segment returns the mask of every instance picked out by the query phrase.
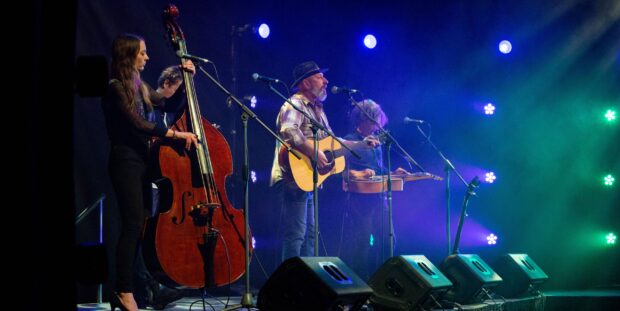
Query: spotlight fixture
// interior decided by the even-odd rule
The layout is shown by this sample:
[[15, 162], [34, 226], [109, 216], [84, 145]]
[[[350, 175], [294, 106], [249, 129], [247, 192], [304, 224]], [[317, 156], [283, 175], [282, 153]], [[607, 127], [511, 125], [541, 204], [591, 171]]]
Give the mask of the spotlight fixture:
[[492, 233], [486, 237], [486, 238], [488, 245], [495, 245], [497, 242], [498, 237]]
[[499, 51], [504, 54], [508, 54], [510, 53], [512, 49], [512, 45], [510, 41], [506, 40], [502, 40], [499, 44], [498, 47]]
[[605, 117], [607, 121], [611, 122], [615, 120], [616, 118], [616, 111], [610, 109], [608, 110], [607, 110], [604, 116]]
[[243, 97], [243, 101], [249, 104], [251, 108], [256, 108], [257, 100], [256, 96], [252, 95], [247, 95]]
[[614, 182], [615, 182], [615, 178], [610, 174], [609, 174], [603, 178], [603, 181], [604, 185], [609, 187], [613, 186]]
[[261, 23], [260, 25], [250, 24], [246, 24], [242, 26], [233, 26], [232, 30], [232, 34], [234, 35], [241, 36], [246, 33], [251, 32], [258, 35], [259, 37], [263, 39], [267, 39], [269, 37], [270, 33], [270, 27], [265, 23]]
[[488, 172], [486, 173], [485, 174], [485, 181], [488, 183], [493, 183], [497, 178], [494, 172]]
[[617, 238], [613, 233], [609, 233], [605, 238], [606, 238], [606, 242], [608, 245], [612, 245], [615, 244]]
[[377, 40], [375, 36], [371, 34], [367, 34], [364, 38], [364, 40], [363, 41], [365, 46], [369, 49], [373, 49], [375, 48], [377, 44]]
[[484, 107], [484, 113], [487, 115], [493, 115], [496, 108], [492, 103], [487, 103]]

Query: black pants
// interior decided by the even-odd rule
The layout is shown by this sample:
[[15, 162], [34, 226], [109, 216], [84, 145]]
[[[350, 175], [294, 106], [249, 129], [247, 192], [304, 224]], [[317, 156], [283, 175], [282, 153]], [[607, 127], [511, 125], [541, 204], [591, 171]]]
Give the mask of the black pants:
[[130, 147], [119, 145], [113, 145], [111, 151], [109, 161], [109, 173], [117, 198], [117, 202], [121, 219], [121, 232], [116, 249], [116, 292], [133, 292], [133, 269], [139, 242], [148, 212], [146, 208], [150, 208], [151, 183], [147, 181], [147, 167], [146, 154], [142, 154]]
[[368, 281], [372, 273], [375, 272], [381, 263], [383, 243], [383, 219], [384, 199], [381, 194], [363, 194], [349, 193], [345, 213], [343, 233], [343, 239], [344, 243], [342, 249], [341, 256], [344, 262], [359, 276], [364, 280]]

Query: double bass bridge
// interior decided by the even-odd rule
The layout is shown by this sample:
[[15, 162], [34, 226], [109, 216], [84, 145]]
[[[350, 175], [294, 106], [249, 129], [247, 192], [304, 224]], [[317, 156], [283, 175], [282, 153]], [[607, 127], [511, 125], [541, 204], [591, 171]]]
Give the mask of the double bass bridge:
[[189, 215], [192, 218], [194, 225], [202, 227], [206, 226], [211, 227], [213, 218], [214, 210], [221, 207], [221, 204], [217, 203], [211, 203], [201, 202], [192, 206]]

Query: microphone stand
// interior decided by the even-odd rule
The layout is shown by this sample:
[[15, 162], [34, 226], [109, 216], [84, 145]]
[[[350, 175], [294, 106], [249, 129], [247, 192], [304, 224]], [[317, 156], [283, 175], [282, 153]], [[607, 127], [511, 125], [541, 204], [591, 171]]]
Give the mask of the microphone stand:
[[247, 137], [247, 121], [250, 117], [258, 123], [281, 143], [297, 158], [302, 158], [299, 154], [289, 146], [261, 120], [258, 117], [254, 112], [245, 105], [212, 76], [199, 65], [198, 67], [222, 92], [226, 94], [228, 98], [237, 104], [242, 111], [243, 133], [244, 157], [243, 171], [242, 174], [245, 184], [244, 199], [244, 220], [245, 224], [244, 228], [245, 232], [244, 242], [245, 254], [244, 254], [246, 274], [245, 275], [245, 291], [240, 303], [240, 305], [224, 309], [225, 310], [232, 310], [244, 308], [250, 310], [254, 305], [251, 291], [250, 290], [250, 272], [249, 268], [250, 260], [249, 208], [249, 161]]
[[389, 233], [389, 258], [393, 257], [394, 243], [393, 216], [392, 190], [391, 169], [391, 157], [390, 153], [392, 144], [394, 144], [410, 163], [414, 164], [421, 172], [426, 173], [426, 171], [404, 150], [391, 134], [384, 129], [378, 121], [371, 117], [367, 111], [361, 107], [361, 105], [352, 98], [353, 91], [348, 91], [348, 97], [352, 104], [358, 107], [359, 110], [370, 120], [376, 125], [379, 132], [379, 135], [386, 138], [387, 152], [387, 189]]
[[272, 86], [271, 82], [268, 83], [271, 90], [283, 99], [296, 110], [306, 117], [311, 122], [314, 142], [313, 143], [314, 152], [313, 166], [313, 198], [314, 220], [315, 225], [314, 240], [314, 256], [318, 257], [319, 255], [318, 239], [319, 233], [318, 201], [318, 130], [322, 130], [338, 142], [346, 149], [353, 154], [356, 158], [360, 159], [361, 157], [349, 147], [343, 143], [341, 139], [337, 137], [330, 131], [303, 110], [298, 107], [279, 91]]
[[[452, 163], [443, 154], [430, 139], [424, 132], [419, 125], [416, 125], [417, 128], [422, 134], [444, 162], [445, 177], [446, 183], [446, 225], [447, 247], [448, 255], [452, 254], [451, 253], [451, 246], [450, 223], [451, 196], [450, 179], [450, 172], [454, 172], [465, 185], [468, 187], [470, 186], [456, 169]], [[464, 217], [465, 210], [463, 209], [462, 217]], [[460, 235], [460, 227], [458, 232]]]
[[[237, 95], [238, 89], [238, 82], [237, 84], [239, 69], [238, 47], [241, 43], [241, 39], [250, 27], [250, 23], [240, 26], [233, 25], [230, 32], [231, 40], [230, 50], [231, 66], [231, 79], [230, 92]], [[230, 127], [231, 147], [233, 163], [237, 158], [237, 144], [238, 146], [237, 138], [236, 117], [234, 117], [233, 109], [230, 109], [229, 118], [230, 116]], [[239, 186], [239, 176], [237, 172], [234, 172], [232, 176], [232, 180], [230, 181], [232, 200], [233, 205], [236, 205], [238, 197], [237, 189]], [[232, 108], [232, 102], [228, 101], [228, 108]]]
[[[230, 50], [231, 66], [231, 82], [230, 89], [231, 93], [236, 94], [238, 91], [237, 83], [238, 69], [238, 54], [237, 49], [238, 38], [241, 38], [244, 28], [233, 25], [230, 32], [231, 40]], [[233, 109], [229, 109], [230, 129], [231, 145], [233, 164], [237, 156], [237, 127], [236, 129], [237, 118], [234, 116]], [[230, 184], [232, 188], [232, 203], [236, 205], [237, 199], [238, 175], [236, 172], [232, 175], [233, 179]], [[227, 104], [228, 108], [232, 108], [232, 102], [229, 100]]]

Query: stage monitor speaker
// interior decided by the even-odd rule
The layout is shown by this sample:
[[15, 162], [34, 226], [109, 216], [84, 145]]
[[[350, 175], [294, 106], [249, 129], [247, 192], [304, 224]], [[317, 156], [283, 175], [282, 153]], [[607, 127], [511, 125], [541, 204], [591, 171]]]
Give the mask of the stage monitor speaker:
[[433, 302], [431, 296], [437, 301], [452, 285], [451, 281], [423, 255], [407, 255], [392, 257], [381, 266], [372, 277], [369, 283], [374, 292], [370, 299], [374, 310], [382, 311], [395, 310], [409, 310], [420, 309], [432, 306]]
[[485, 295], [485, 289], [496, 286], [502, 282], [502, 278], [476, 254], [454, 254], [447, 257], [440, 266], [440, 270], [453, 282], [453, 288], [448, 291], [444, 297], [445, 299], [464, 304], [484, 301]]
[[260, 310], [276, 311], [291, 310], [309, 311], [320, 310], [359, 310], [365, 303], [372, 293], [372, 289], [345, 264], [337, 257], [293, 257], [283, 262], [269, 278], [259, 292], [257, 304]]
[[540, 285], [546, 281], [548, 277], [536, 263], [526, 254], [507, 254], [500, 257], [496, 262], [494, 267], [498, 274], [502, 277], [503, 281], [495, 291], [504, 297], [509, 298], [515, 298], [522, 297], [534, 294]]

